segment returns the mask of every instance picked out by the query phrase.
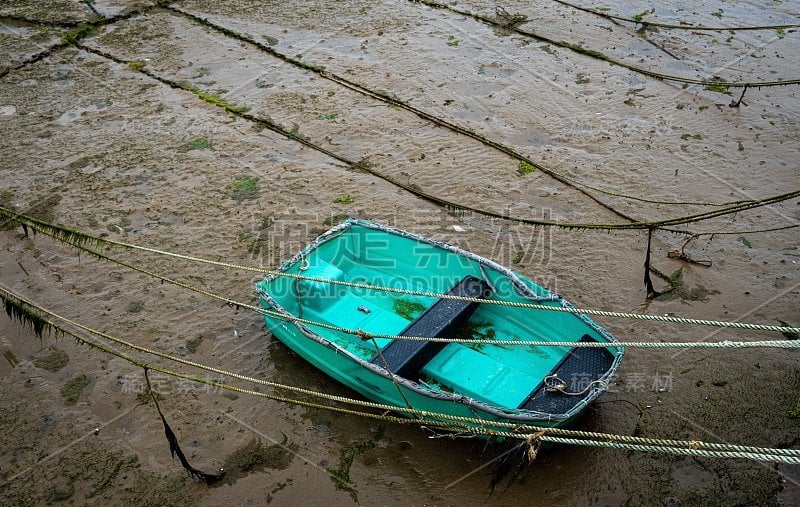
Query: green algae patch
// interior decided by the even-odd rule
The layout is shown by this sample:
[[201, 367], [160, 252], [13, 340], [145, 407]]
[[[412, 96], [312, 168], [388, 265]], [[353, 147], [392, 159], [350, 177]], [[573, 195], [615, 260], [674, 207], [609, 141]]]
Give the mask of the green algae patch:
[[53, 372], [58, 371], [68, 364], [70, 359], [69, 355], [65, 351], [51, 347], [51, 354], [33, 359], [33, 364], [38, 368]]
[[536, 169], [535, 166], [523, 160], [519, 162], [517, 173], [520, 176], [533, 173]]
[[410, 321], [415, 320], [419, 315], [425, 311], [426, 307], [420, 302], [407, 299], [395, 299], [393, 302], [393, 309], [394, 313]]
[[79, 399], [82, 392], [90, 383], [90, 379], [85, 375], [80, 375], [68, 381], [62, 388], [60, 392], [61, 396], [64, 397], [66, 405], [75, 405]]
[[245, 176], [233, 183], [232, 188], [233, 191], [232, 196], [233, 199], [239, 201], [258, 198], [258, 185], [259, 178], [249, 176]]
[[350, 470], [354, 460], [358, 456], [372, 450], [376, 447], [377, 443], [383, 436], [385, 427], [380, 425], [375, 431], [369, 440], [354, 445], [344, 449], [340, 453], [339, 465], [335, 468], [331, 468], [327, 469], [333, 483], [337, 490], [341, 490], [349, 492], [354, 501], [358, 504], [357, 491], [355, 486], [351, 481], [350, 474]]

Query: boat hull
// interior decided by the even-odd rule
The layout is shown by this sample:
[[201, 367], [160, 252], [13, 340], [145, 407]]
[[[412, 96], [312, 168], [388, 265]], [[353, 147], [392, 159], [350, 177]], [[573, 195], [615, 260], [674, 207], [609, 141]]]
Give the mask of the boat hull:
[[[315, 280], [299, 280], [272, 274], [257, 285], [269, 331], [300, 356], [337, 381], [373, 401], [395, 407], [484, 420], [545, 426], [564, 426], [575, 421], [593, 399], [603, 392], [624, 354], [612, 336], [586, 316], [560, 312], [527, 310], [483, 303], [469, 321], [469, 338], [492, 338], [492, 345], [447, 344], [413, 379], [395, 376], [373, 359], [392, 341], [385, 338], [362, 341], [355, 335], [291, 321], [294, 316], [347, 329], [395, 336], [437, 300], [419, 295], [420, 290], [443, 294], [462, 276], [481, 276], [493, 289], [491, 298], [512, 302], [533, 302], [550, 306], [570, 307], [569, 302], [496, 263], [446, 244], [370, 222], [351, 219], [325, 233], [280, 268], [282, 272], [327, 280], [365, 283], [408, 290], [409, 295], [342, 286]], [[577, 341], [588, 339], [609, 343], [608, 348], [596, 348], [605, 354], [608, 368], [595, 369], [583, 394], [570, 400], [569, 406], [555, 413], [538, 410], [532, 402], [535, 393], [544, 396], [543, 372], [554, 371], [572, 354], [569, 347], [514, 348], [501, 343], [510, 339]]]

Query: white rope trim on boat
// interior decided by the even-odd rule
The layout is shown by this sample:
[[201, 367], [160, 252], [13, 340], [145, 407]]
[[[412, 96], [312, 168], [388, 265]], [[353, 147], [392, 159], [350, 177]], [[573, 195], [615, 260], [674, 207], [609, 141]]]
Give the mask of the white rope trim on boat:
[[[388, 287], [370, 284], [343, 281], [295, 274], [219, 261], [142, 246], [106, 238], [101, 238], [83, 232], [79, 233], [90, 240], [122, 247], [200, 263], [276, 276], [286, 277], [363, 289], [374, 290], [441, 299], [449, 299], [521, 308], [608, 317], [623, 318], [638, 320], [700, 325], [718, 327], [787, 333], [800, 333], [800, 327], [794, 327], [688, 318], [672, 316], [664, 316], [575, 308], [571, 306], [554, 306], [532, 303], [525, 303], [471, 298], [440, 293]], [[27, 226], [43, 234], [53, 237], [52, 233], [38, 224], [36, 220], [21, 214], [10, 212], [17, 221], [26, 222]], [[50, 224], [45, 225], [68, 232], [68, 229]], [[75, 247], [85, 249], [81, 244], [65, 241]]]
[[[81, 324], [35, 304], [0, 285], [1, 292], [33, 309], [49, 315], [105, 340], [142, 352], [174, 362], [245, 381], [353, 405], [435, 418], [452, 423], [420, 419], [401, 419], [383, 414], [362, 412], [282, 397], [236, 387], [225, 383], [196, 377], [140, 361], [81, 337], [68, 330], [63, 330], [82, 343], [95, 347], [134, 364], [175, 377], [269, 399], [405, 424], [426, 424], [432, 426], [441, 425], [450, 430], [454, 428], [476, 434], [494, 434], [505, 437], [527, 439], [530, 433], [535, 433], [540, 440], [556, 443], [673, 454], [722, 458], [743, 458], [763, 461], [800, 464], [800, 449], [755, 447], [736, 444], [651, 438], [548, 427], [452, 415], [366, 401], [319, 392], [295, 386], [285, 385], [247, 376], [176, 357], [125, 341]], [[498, 431], [491, 428], [507, 428], [512, 431]], [[465, 427], [463, 423], [480, 425], [476, 427]]]
[[455, 338], [405, 336], [386, 334], [374, 334], [359, 329], [355, 330], [286, 315], [274, 311], [237, 303], [231, 303], [247, 308], [253, 309], [265, 315], [281, 319], [290, 322], [300, 323], [360, 337], [362, 339], [380, 338], [381, 339], [451, 343], [484, 344], [502, 346], [510, 345], [519, 346], [585, 347], [590, 348], [651, 348], [655, 349], [676, 348], [756, 348], [760, 347], [775, 348], [800, 348], [800, 340], [781, 340], [735, 341], [727, 340], [712, 342], [705, 341], [693, 342], [644, 342], [640, 341], [590, 342], [515, 340], [490, 340]]
[[[517, 302], [472, 298], [441, 293], [389, 287], [358, 282], [350, 282], [296, 274], [220, 261], [216, 261], [195, 256], [177, 253], [94, 236], [80, 233], [93, 240], [122, 247], [195, 262], [275, 276], [285, 277], [362, 289], [373, 290], [440, 299], [448, 299], [485, 304], [491, 304], [510, 307], [606, 317], [696, 325], [749, 330], [777, 332], [787, 334], [800, 333], [800, 327], [780, 326], [762, 324], [709, 320], [663, 315], [665, 316], [576, 308], [569, 306], [553, 306], [542, 304]], [[41, 228], [34, 222], [28, 222], [28, 226], [43, 234], [51, 236], [46, 229]], [[28, 219], [23, 215], [15, 215], [18, 220]], [[86, 247], [69, 242], [73, 246], [80, 248]]]
[[[101, 256], [107, 260], [136, 271], [180, 287], [224, 302], [229, 305], [244, 308], [268, 316], [291, 322], [304, 324], [365, 338], [377, 338], [419, 341], [470, 343], [483, 344], [566, 347], [645, 348], [661, 349], [668, 348], [747, 348], [760, 347], [783, 348], [800, 348], [800, 340], [767, 340], [747, 342], [739, 341], [700, 342], [592, 342], [509, 340], [486, 340], [451, 338], [439, 338], [415, 336], [403, 336], [371, 333], [358, 329], [350, 329], [298, 317], [240, 302], [178, 281], [108, 256]], [[102, 255], [87, 247], [81, 245], [81, 249], [96, 255]], [[270, 299], [269, 295], [258, 289], [261, 296]], [[487, 301], [479, 299], [475, 301], [482, 303]], [[133, 247], [151, 250], [146, 247]], [[795, 329], [793, 328], [778, 328], [782, 329]], [[182, 254], [170, 254], [180, 256]]]
[[533, 303], [516, 302], [474, 298], [434, 292], [397, 288], [357, 282], [350, 282], [289, 273], [252, 267], [217, 261], [145, 247], [141, 247], [120, 242], [119, 245], [177, 258], [225, 267], [250, 271], [271, 275], [343, 286], [347, 287], [396, 293], [440, 299], [447, 299], [519, 308], [540, 310], [597, 316], [623, 318], [647, 321], [656, 321], [683, 324], [689, 324], [750, 330], [767, 331], [786, 333], [800, 333], [800, 327], [795, 327], [689, 318], [673, 316], [663, 316], [555, 306]]

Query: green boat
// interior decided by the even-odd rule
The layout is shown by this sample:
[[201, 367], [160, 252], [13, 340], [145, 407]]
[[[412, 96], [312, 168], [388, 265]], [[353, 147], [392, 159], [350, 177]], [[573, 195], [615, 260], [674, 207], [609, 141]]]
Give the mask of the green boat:
[[[373, 401], [389, 405], [477, 419], [546, 426], [566, 426], [575, 420], [595, 398], [604, 392], [624, 353], [609, 333], [585, 315], [480, 302], [489, 300], [573, 308], [565, 299], [501, 265], [453, 246], [369, 221], [349, 219], [322, 235], [280, 267], [279, 272], [300, 277], [271, 274], [257, 284], [267, 326], [274, 336], [327, 375]], [[585, 347], [510, 345], [502, 343], [509, 340], [608, 343], [608, 347]], [[414, 337], [484, 340], [480, 343], [404, 339]], [[377, 290], [373, 286], [388, 287], [395, 291]]]

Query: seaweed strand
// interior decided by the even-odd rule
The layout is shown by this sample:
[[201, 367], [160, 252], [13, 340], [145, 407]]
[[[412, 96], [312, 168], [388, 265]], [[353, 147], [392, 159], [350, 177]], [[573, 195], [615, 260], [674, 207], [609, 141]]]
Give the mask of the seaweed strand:
[[170, 451], [173, 458], [177, 455], [181, 464], [191, 477], [210, 485], [216, 483], [224, 477], [225, 472], [222, 470], [218, 473], [214, 474], [204, 472], [193, 467], [188, 461], [178, 442], [177, 438], [174, 432], [171, 428], [161, 410], [154, 392], [151, 387], [147, 367], [143, 367], [147, 388], [163, 424], [166, 437], [169, 443]]
[[651, 270], [651, 244], [653, 229], [649, 227], [648, 232], [647, 247], [644, 265], [644, 282], [647, 293], [647, 299], [652, 299], [660, 295], [661, 293], [655, 290], [650, 274]]
[[[573, 51], [598, 60], [606, 62], [611, 65], [618, 66], [629, 70], [658, 80], [700, 85], [712, 90], [725, 91], [729, 88], [756, 87], [768, 87], [794, 85], [800, 84], [800, 78], [782, 80], [741, 82], [728, 81], [717, 79], [701, 79], [681, 77], [648, 70], [610, 57], [600, 52], [582, 47], [581, 45], [562, 40], [557, 40], [529, 31], [514, 26], [507, 29], [524, 36]], [[484, 15], [455, 7], [439, 2], [428, 0], [408, 0], [413, 2], [420, 3], [432, 8], [448, 11], [463, 16], [467, 16], [489, 25], [503, 27], [496, 20]]]

